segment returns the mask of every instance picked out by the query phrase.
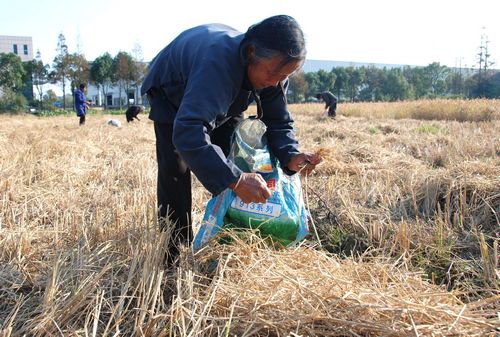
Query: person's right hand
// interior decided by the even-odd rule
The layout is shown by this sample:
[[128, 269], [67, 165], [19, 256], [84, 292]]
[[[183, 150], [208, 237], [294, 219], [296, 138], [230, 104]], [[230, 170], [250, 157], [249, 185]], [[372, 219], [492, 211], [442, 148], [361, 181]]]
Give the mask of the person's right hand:
[[266, 181], [262, 177], [262, 176], [256, 173], [242, 173], [238, 181], [239, 182], [234, 183], [229, 186], [241, 200], [245, 203], [249, 203], [253, 202], [258, 203], [265, 203], [272, 193], [270, 189], [267, 186]]

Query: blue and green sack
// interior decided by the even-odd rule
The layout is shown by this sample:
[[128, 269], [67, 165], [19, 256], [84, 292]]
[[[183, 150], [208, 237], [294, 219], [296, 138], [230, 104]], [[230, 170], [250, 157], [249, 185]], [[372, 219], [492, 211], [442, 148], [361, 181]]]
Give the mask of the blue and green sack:
[[193, 250], [198, 250], [212, 239], [218, 236], [222, 229], [233, 230], [250, 229], [256, 231], [262, 238], [268, 238], [274, 242], [287, 246], [302, 240], [309, 234], [307, 213], [304, 203], [300, 179], [298, 174], [290, 176], [284, 173], [275, 157], [269, 151], [265, 135], [266, 128], [264, 123], [257, 119], [246, 119], [237, 126], [230, 157], [243, 172], [255, 172], [261, 174], [272, 194], [266, 203], [245, 203], [230, 189], [226, 189], [220, 194], [214, 197], [208, 202], [202, 222], [193, 243]]

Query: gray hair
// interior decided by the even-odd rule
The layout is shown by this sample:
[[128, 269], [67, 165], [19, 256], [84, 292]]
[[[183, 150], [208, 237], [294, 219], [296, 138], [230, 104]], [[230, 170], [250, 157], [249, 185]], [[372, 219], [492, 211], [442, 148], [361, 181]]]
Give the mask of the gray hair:
[[257, 59], [268, 59], [279, 55], [283, 57], [283, 65], [287, 64], [292, 61], [303, 61], [306, 57], [305, 41], [303, 32], [295, 19], [286, 15], [277, 15], [266, 19], [249, 27], [242, 43], [242, 57], [246, 63], [251, 62], [248, 58], [248, 46], [254, 46], [254, 57]]

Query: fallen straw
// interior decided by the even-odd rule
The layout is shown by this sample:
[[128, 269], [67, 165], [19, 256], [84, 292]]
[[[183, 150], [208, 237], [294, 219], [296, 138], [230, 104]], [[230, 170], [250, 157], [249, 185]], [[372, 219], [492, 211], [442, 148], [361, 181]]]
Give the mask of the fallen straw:
[[[183, 303], [182, 308], [174, 308], [170, 314], [175, 331], [177, 319], [189, 311], [193, 318], [198, 317], [196, 328], [203, 330], [205, 336], [215, 336], [217, 330], [230, 329], [229, 335], [245, 336], [251, 325], [254, 335], [271, 334], [283, 337], [293, 332], [299, 335], [316, 336], [406, 336], [410, 335], [429, 336], [493, 336], [499, 326], [497, 318], [490, 315], [489, 311], [462, 303], [456, 295], [423, 279], [422, 274], [382, 260], [358, 261], [351, 259], [341, 260], [324, 252], [304, 247], [291, 249], [275, 250], [268, 247], [263, 240], [252, 237], [246, 241], [236, 238], [233, 244], [223, 246], [215, 245], [196, 256], [201, 266], [215, 259], [219, 260], [219, 267], [210, 280], [177, 303]], [[209, 307], [200, 307], [200, 303], [210, 303]]]

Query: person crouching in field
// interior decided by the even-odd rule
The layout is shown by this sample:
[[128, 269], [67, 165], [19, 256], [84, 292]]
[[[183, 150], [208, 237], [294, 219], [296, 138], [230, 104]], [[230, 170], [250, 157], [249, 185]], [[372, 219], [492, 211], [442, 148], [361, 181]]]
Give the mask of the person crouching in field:
[[334, 119], [336, 117], [337, 99], [331, 92], [327, 91], [316, 94], [316, 98], [319, 100], [321, 99], [325, 102], [326, 106], [325, 104], [324, 116], [326, 117], [326, 116]]
[[142, 106], [132, 105], [127, 109], [125, 113], [127, 122], [129, 123], [134, 121], [134, 119], [141, 120], [137, 117], [140, 113], [144, 112], [144, 107]]
[[151, 107], [149, 118], [154, 121], [158, 170], [157, 193], [158, 218], [161, 230], [170, 232], [166, 263], [171, 267], [178, 255], [178, 244], [190, 245], [193, 237], [191, 218], [192, 199], [191, 190], [191, 170], [211, 195], [218, 195], [229, 187], [245, 203], [264, 203], [272, 194], [261, 174], [243, 172], [227, 157], [230, 150], [230, 142], [236, 127], [250, 103], [256, 102], [258, 115], [267, 127], [268, 146], [286, 173], [292, 175], [299, 171], [309, 174], [321, 160], [317, 155], [300, 152], [293, 128], [293, 120], [287, 107], [286, 94], [288, 77], [303, 66], [306, 55], [305, 42], [302, 30], [294, 18], [284, 15], [276, 15], [249, 27], [245, 34], [223, 24], [207, 24], [188, 29], [179, 35], [154, 58], [141, 88], [141, 95], [147, 94]]
[[79, 125], [85, 125], [86, 113], [91, 103], [90, 102], [86, 100], [85, 96], [86, 84], [83, 83], [79, 85], [79, 90], [78, 88], [75, 92], [75, 108], [77, 116], [78, 117], [80, 118]]

